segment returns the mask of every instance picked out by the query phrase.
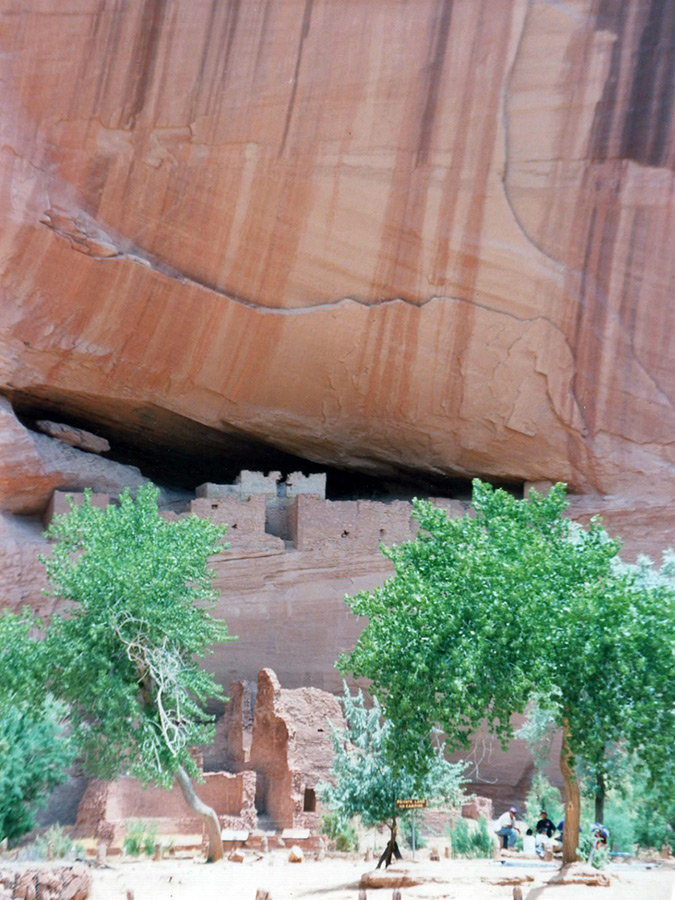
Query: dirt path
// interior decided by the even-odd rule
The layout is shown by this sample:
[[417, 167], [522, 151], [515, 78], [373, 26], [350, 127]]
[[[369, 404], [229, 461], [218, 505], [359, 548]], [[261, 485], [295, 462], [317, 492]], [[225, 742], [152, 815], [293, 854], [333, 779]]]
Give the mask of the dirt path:
[[[289, 864], [284, 855], [271, 854], [261, 859], [247, 858], [244, 863], [224, 862], [212, 865], [189, 861], [117, 863], [109, 869], [94, 870], [91, 900], [125, 900], [129, 889], [137, 900], [255, 900], [256, 890], [261, 888], [270, 892], [272, 900], [357, 900], [360, 876], [370, 867], [363, 860], [330, 859]], [[433, 877], [434, 881], [413, 887], [401, 888], [403, 900], [512, 900], [513, 886], [494, 883], [506, 876], [531, 876], [533, 880], [522, 885], [523, 897], [537, 900], [675, 900], [675, 874], [672, 869], [625, 865], [612, 868], [612, 884], [610, 888], [577, 886], [559, 887], [546, 886], [546, 881], [556, 870], [534, 865], [501, 866], [497, 861], [442, 861], [438, 863], [420, 862], [409, 867]], [[390, 900], [392, 889], [368, 890], [368, 900]]]

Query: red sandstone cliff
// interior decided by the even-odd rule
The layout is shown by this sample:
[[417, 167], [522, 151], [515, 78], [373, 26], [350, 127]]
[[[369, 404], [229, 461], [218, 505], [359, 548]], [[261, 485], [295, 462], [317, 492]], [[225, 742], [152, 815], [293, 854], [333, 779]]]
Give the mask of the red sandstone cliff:
[[[665, 507], [672, 494], [675, 377], [669, 347], [675, 308], [668, 302], [673, 268], [673, 53], [675, 7], [659, 0], [572, 0], [562, 4], [531, 0], [421, 0], [392, 4], [371, 0], [267, 0], [261, 3], [147, 0], [125, 5], [100, 0], [3, 0], [0, 4], [0, 197], [0, 388], [21, 412], [60, 414], [130, 444], [176, 450], [199, 441], [205, 452], [255, 454], [267, 445], [321, 462], [385, 473], [406, 470], [524, 480], [566, 480], [577, 490]], [[658, 544], [669, 517], [663, 508], [651, 519]]]
[[[673, 493], [675, 371], [671, 359], [674, 209], [673, 62], [675, 58], [675, 6], [662, 0], [410, 0], [393, 4], [375, 0], [172, 0], [32, 0], [0, 0], [0, 391], [24, 419], [59, 416], [139, 451], [236, 459], [253, 469], [270, 448], [331, 465], [389, 475], [409, 471], [526, 481], [565, 480], [579, 493], [577, 516], [603, 511], [609, 528], [628, 537], [632, 552], [675, 544]], [[267, 622], [256, 660], [237, 647], [237, 667], [274, 665], [295, 684], [336, 679], [325, 661], [355, 630], [339, 597], [382, 581], [389, 569], [375, 551], [277, 554], [264, 539], [228, 564], [223, 610], [234, 633], [260, 635], [256, 622]], [[130, 474], [28, 431], [5, 402], [0, 405], [0, 508], [11, 513], [40, 513], [55, 487], [123, 485]], [[0, 551], [10, 604], [38, 600], [37, 531], [10, 515], [1, 521]], [[305, 618], [317, 640], [289, 657], [288, 638]]]

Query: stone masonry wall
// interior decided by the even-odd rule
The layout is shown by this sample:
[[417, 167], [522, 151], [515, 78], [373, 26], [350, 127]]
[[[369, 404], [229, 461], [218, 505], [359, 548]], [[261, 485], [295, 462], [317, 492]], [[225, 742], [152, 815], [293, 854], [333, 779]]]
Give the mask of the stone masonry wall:
[[[91, 781], [79, 806], [76, 824], [79, 833], [108, 837], [122, 833], [126, 822], [130, 819], [153, 820], [160, 832], [200, 833], [202, 829], [202, 822], [188, 807], [179, 788], [175, 786], [167, 790], [150, 785], [144, 789], [136, 778], [122, 777], [113, 782]], [[196, 793], [203, 801], [214, 809], [224, 827], [254, 828], [257, 820], [254, 803], [256, 778], [254, 772], [230, 773], [229, 772], [204, 773], [204, 783], [194, 782]]]

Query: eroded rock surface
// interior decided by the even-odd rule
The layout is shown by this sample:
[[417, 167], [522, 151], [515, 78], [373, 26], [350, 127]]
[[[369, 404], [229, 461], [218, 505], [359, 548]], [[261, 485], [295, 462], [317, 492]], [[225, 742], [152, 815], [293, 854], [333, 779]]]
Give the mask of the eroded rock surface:
[[44, 420], [38, 420], [35, 424], [39, 431], [50, 436], [58, 439], [69, 445], [90, 453], [104, 453], [110, 451], [110, 445], [107, 440], [84, 430], [70, 427], [65, 425]]
[[[567, 482], [578, 492], [662, 501], [672, 493], [675, 382], [670, 347], [675, 309], [669, 300], [673, 274], [673, 101], [670, 72], [675, 30], [673, 8], [656, 0], [546, 2], [539, 0], [420, 1], [393, 5], [371, 0], [347, 6], [334, 0], [275, 0], [264, 4], [150, 0], [142, 4], [5, 0], [0, 26], [3, 115], [0, 125], [0, 260], [0, 388], [20, 408], [45, 419], [57, 409], [81, 426], [143, 446], [179, 447], [211, 433], [230, 448], [274, 448], [315, 461], [387, 474], [404, 471]], [[3, 502], [15, 508], [28, 480], [44, 478], [37, 464], [20, 466]]]
[[89, 487], [98, 492], [117, 494], [125, 487], [135, 488], [148, 481], [139, 470], [85, 451], [54, 437], [32, 431], [24, 427], [15, 416], [10, 403], [0, 396], [0, 508], [25, 515], [40, 514], [45, 511], [55, 489], [63, 487], [76, 491]]

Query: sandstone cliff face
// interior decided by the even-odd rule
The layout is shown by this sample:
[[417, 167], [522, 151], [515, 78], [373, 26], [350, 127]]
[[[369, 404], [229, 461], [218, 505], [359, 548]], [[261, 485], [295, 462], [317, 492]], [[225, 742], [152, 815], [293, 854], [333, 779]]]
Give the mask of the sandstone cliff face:
[[675, 9], [664, 0], [568, 0], [419, 0], [394, 4], [329, 0], [267, 0], [261, 3], [150, 0], [122, 5], [104, 0], [1, 0], [0, 245], [0, 388], [19, 411], [43, 418], [56, 409], [68, 420], [132, 445], [176, 450], [198, 441], [215, 452], [254, 454], [270, 446], [311, 460], [385, 474], [406, 471], [524, 480], [565, 480], [577, 491], [661, 502], [672, 493], [675, 382], [669, 347], [675, 309], [668, 301], [673, 274], [673, 90]]

